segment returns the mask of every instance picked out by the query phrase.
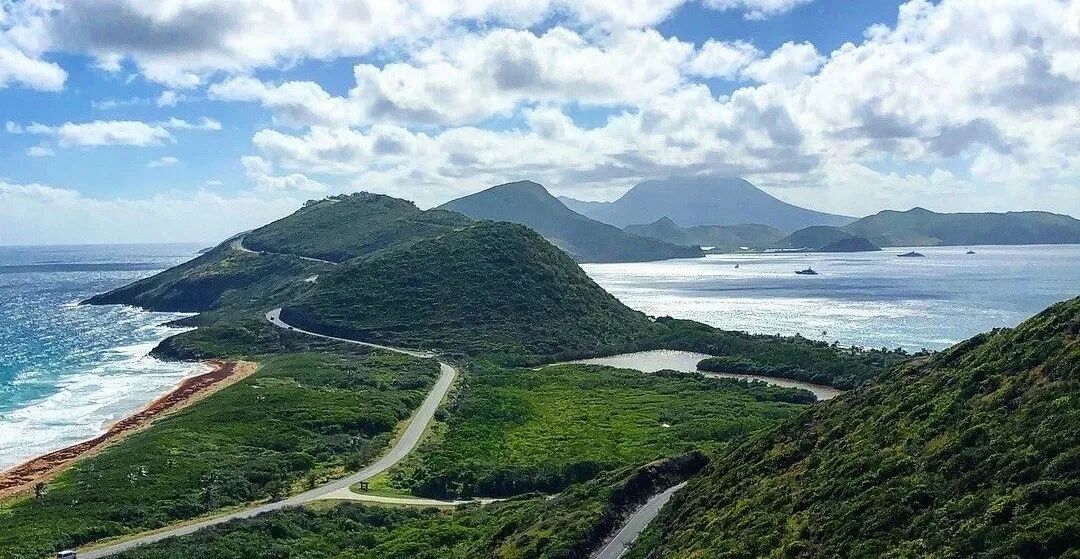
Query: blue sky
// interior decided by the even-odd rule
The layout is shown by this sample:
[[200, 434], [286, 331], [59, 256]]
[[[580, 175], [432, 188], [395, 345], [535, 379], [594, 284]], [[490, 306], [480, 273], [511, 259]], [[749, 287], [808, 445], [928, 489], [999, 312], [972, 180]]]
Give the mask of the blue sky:
[[529, 6], [495, 0], [478, 0], [436, 10], [412, 4], [296, 0], [289, 15], [260, 0], [149, 5], [131, 0], [66, 0], [53, 8], [44, 0], [0, 3], [0, 60], [11, 61], [0, 77], [0, 243], [211, 240], [282, 215], [307, 198], [360, 190], [386, 192], [428, 206], [504, 181], [531, 177], [558, 193], [586, 199], [611, 199], [642, 179], [681, 174], [741, 175], [782, 199], [817, 209], [854, 215], [921, 205], [940, 211], [1034, 209], [1080, 214], [1077, 114], [1080, 39], [1066, 21], [1080, 13], [1075, 0], [1008, 1], [670, 0], [630, 3], [614, 11], [604, 2], [539, 1]]

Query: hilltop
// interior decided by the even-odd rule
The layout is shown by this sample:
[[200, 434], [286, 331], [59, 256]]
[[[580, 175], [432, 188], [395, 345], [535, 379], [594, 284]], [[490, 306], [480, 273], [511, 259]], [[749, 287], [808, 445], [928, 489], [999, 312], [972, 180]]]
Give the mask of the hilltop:
[[531, 353], [548, 355], [623, 345], [652, 328], [646, 315], [629, 309], [593, 282], [572, 259], [529, 228], [511, 223], [485, 221], [350, 265], [320, 278], [315, 288], [283, 308], [284, 320], [317, 332], [396, 345], [476, 353]]
[[633, 224], [652, 223], [664, 216], [681, 226], [759, 224], [789, 232], [813, 225], [829, 225], [840, 226], [852, 222], [852, 218], [805, 209], [782, 201], [768, 194], [741, 178], [709, 176], [692, 176], [645, 181], [635, 186], [615, 202], [586, 202], [564, 197], [559, 199], [571, 209], [596, 220], [622, 227]]
[[1080, 405], [1080, 302], [1079, 298], [1055, 305], [1017, 327], [982, 334], [922, 361], [904, 364], [865, 388], [812, 408], [779, 428], [754, 436], [715, 459], [708, 471], [683, 490], [640, 542], [632, 557], [957, 557], [1042, 557], [1075, 556], [1080, 530], [1080, 432]]
[[500, 185], [446, 203], [439, 208], [454, 211], [476, 219], [506, 221], [529, 226], [580, 262], [628, 262], [699, 257], [704, 255], [697, 247], [683, 246], [625, 232], [616, 227], [586, 217], [569, 209], [539, 184], [531, 181], [520, 181]]
[[630, 233], [653, 238], [676, 244], [716, 248], [728, 250], [732, 250], [742, 247], [760, 247], [771, 246], [785, 236], [783, 232], [769, 226], [757, 224], [717, 225], [704, 225], [688, 227], [681, 227], [669, 218], [665, 216], [654, 222], [640, 225], [628, 225], [623, 229]]
[[843, 227], [849, 233], [866, 238], [878, 246], [994, 245], [1045, 244], [1071, 244], [1080, 243], [1080, 220], [1064, 215], [1035, 211], [996, 213], [938, 213], [919, 207], [904, 212], [888, 210], [860, 219]]
[[792, 233], [774, 244], [775, 248], [798, 249], [805, 249], [822, 252], [858, 252], [877, 251], [881, 249], [865, 238], [854, 235], [840, 228], [828, 226], [812, 226]]

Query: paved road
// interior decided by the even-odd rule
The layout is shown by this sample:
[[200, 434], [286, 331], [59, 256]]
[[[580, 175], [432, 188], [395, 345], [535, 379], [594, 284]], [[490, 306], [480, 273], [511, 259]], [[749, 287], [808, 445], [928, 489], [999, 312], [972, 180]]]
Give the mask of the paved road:
[[[175, 536], [190, 534], [200, 529], [240, 518], [247, 518], [286, 507], [301, 505], [316, 500], [340, 497], [352, 485], [369, 479], [389, 469], [415, 449], [440, 403], [448, 392], [457, 374], [456, 369], [440, 361], [440, 376], [421, 405], [414, 413], [405, 431], [390, 450], [374, 463], [353, 474], [283, 500], [265, 504], [220, 516], [154, 532], [114, 545], [78, 552], [81, 559], [97, 559]], [[290, 326], [281, 321], [279, 308], [267, 313], [266, 318], [277, 326], [310, 335], [378, 348], [419, 357], [433, 357], [432, 353], [383, 346], [307, 332]]]
[[594, 559], [617, 559], [624, 554], [640, 534], [657, 515], [664, 505], [668, 502], [675, 492], [682, 488], [687, 483], [683, 482], [650, 498], [639, 510], [634, 513], [616, 534], [612, 540], [594, 556]]
[[258, 251], [247, 248], [243, 244], [244, 237], [240, 236], [232, 241], [231, 246], [233, 249], [245, 252], [257, 254], [271, 254], [285, 256], [290, 256], [304, 260], [335, 265], [340, 263], [332, 261], [311, 257], [288, 253], [281, 253], [265, 251]]

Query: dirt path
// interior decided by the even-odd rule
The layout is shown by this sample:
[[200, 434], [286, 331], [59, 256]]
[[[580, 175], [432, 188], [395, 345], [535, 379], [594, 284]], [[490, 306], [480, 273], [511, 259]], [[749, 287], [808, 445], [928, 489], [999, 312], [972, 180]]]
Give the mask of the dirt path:
[[257, 363], [243, 361], [231, 362], [209, 361], [213, 367], [211, 371], [185, 379], [173, 390], [155, 400], [142, 409], [116, 422], [102, 435], [37, 457], [0, 473], [0, 499], [28, 489], [38, 482], [49, 480], [75, 460], [91, 456], [111, 444], [135, 432], [145, 428], [161, 417], [188, 406], [202, 398], [247, 377], [257, 369]]

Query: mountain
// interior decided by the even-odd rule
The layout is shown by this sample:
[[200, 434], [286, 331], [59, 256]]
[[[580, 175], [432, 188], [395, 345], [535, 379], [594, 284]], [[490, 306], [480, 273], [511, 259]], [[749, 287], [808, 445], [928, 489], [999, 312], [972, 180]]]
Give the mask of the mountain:
[[1045, 244], [1080, 244], [1080, 220], [1064, 215], [1034, 211], [999, 213], [938, 213], [918, 207], [904, 212], [888, 210], [860, 219], [845, 226], [845, 230], [855, 235], [862, 236], [880, 246], [990, 245]]
[[442, 205], [439, 209], [450, 210], [477, 219], [511, 222], [529, 226], [581, 262], [627, 262], [699, 257], [704, 255], [697, 247], [679, 246], [625, 232], [616, 227], [593, 220], [569, 209], [549, 193], [543, 186], [531, 181], [521, 181], [499, 185], [477, 193], [457, 199]]
[[852, 222], [852, 218], [810, 210], [786, 203], [769, 195], [743, 179], [708, 176], [693, 176], [641, 182], [614, 202], [584, 202], [568, 198], [559, 198], [569, 208], [596, 220], [622, 227], [633, 224], [651, 223], [665, 216], [680, 226], [714, 225], [761, 224], [789, 232], [813, 225], [829, 225], [840, 226]]
[[1011, 330], [1001, 329], [977, 336], [930, 357], [901, 365], [877, 380], [842, 397], [815, 406], [779, 428], [759, 434], [720, 453], [705, 472], [679, 493], [629, 557], [1076, 557], [1080, 543], [1080, 421], [1080, 297], [1055, 305]]
[[652, 223], [640, 225], [627, 225], [623, 230], [636, 235], [654, 238], [673, 244], [719, 248], [732, 250], [741, 247], [757, 248], [771, 246], [784, 237], [784, 233], [774, 228], [758, 224], [718, 225], [705, 225], [689, 227], [681, 227], [666, 216]]
[[774, 248], [797, 249], [806, 249], [821, 252], [855, 252], [880, 251], [878, 247], [865, 238], [854, 235], [838, 227], [826, 226], [811, 226], [794, 232], [773, 244]]
[[623, 345], [653, 329], [646, 315], [629, 309], [591, 280], [569, 256], [528, 227], [504, 222], [484, 221], [399, 249], [346, 265], [320, 277], [314, 288], [283, 308], [282, 317], [288, 322], [316, 332], [395, 345], [477, 354], [526, 353], [549, 355]]

